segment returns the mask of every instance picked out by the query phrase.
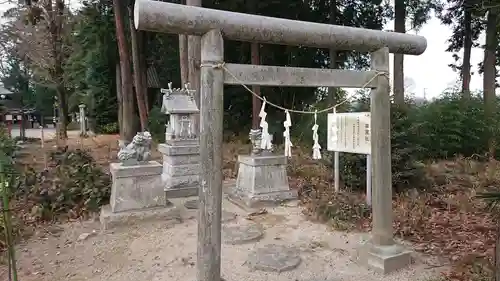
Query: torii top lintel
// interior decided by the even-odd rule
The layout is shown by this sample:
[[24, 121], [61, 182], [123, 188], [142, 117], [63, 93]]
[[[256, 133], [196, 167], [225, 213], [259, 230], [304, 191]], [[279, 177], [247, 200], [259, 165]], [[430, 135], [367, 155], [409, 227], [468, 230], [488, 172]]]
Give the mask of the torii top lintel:
[[269, 17], [175, 4], [164, 2], [148, 0], [137, 0], [134, 9], [134, 19], [135, 27], [139, 30], [168, 33], [198, 35], [200, 36], [213, 29], [220, 29], [224, 37], [231, 40], [275, 44], [329, 48], [333, 47], [338, 50], [355, 50], [365, 52], [370, 52], [387, 46], [390, 52], [412, 55], [421, 55], [427, 47], [426, 39], [421, 36], [399, 33], [309, 22]]

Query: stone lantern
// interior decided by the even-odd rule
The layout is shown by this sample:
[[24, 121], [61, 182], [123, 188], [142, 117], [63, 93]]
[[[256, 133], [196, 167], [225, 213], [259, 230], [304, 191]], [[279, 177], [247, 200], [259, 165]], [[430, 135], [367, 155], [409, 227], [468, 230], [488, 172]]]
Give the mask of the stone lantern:
[[196, 118], [199, 118], [199, 110], [194, 100], [194, 90], [190, 90], [188, 83], [182, 88], [173, 89], [171, 82], [168, 89], [160, 89], [163, 94], [163, 101], [161, 111], [169, 116], [166, 127], [165, 138], [165, 143], [159, 144], [158, 149], [163, 154], [163, 165], [162, 180], [167, 198], [187, 197], [194, 196], [198, 194], [200, 166], [199, 133], [195, 127]]

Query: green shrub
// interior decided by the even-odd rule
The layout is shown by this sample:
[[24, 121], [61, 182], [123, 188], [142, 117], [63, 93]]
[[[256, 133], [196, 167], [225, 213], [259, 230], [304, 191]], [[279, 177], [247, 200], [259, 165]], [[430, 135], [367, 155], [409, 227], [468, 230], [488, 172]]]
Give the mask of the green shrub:
[[361, 197], [348, 193], [337, 193], [330, 189], [325, 189], [321, 192], [316, 191], [318, 190], [311, 191], [308, 195], [309, 202], [305, 202], [305, 212], [313, 216], [322, 221], [330, 222], [335, 229], [342, 230], [350, 230], [359, 226], [362, 221], [370, 217], [370, 208]]
[[34, 218], [42, 220], [51, 220], [60, 215], [66, 215], [70, 217], [79, 217], [91, 212], [97, 211], [100, 206], [108, 202], [110, 194], [110, 177], [101, 170], [89, 153], [78, 149], [73, 151], [61, 150], [52, 153], [48, 170], [39, 173], [32, 168], [28, 168], [23, 176], [17, 195], [28, 202], [32, 203], [31, 210]]
[[163, 143], [165, 140], [165, 127], [167, 118], [165, 114], [161, 112], [160, 107], [153, 107], [149, 114], [148, 127], [149, 132], [151, 133], [152, 137], [156, 142]]
[[[425, 149], [419, 144], [418, 132], [420, 125], [414, 121], [414, 117], [411, 111], [393, 106], [391, 110], [391, 146], [392, 168], [392, 180], [393, 188], [397, 193], [408, 188], [424, 188], [428, 186], [422, 164], [418, 160], [418, 156], [425, 154]], [[366, 186], [366, 155], [353, 154], [349, 153], [342, 153], [340, 159], [340, 173], [341, 179], [345, 186], [355, 190], [364, 189]]]
[[16, 141], [10, 137], [6, 128], [2, 126], [0, 126], [0, 152], [6, 156], [8, 157], [12, 157], [13, 156], [15, 151], [16, 151]]
[[469, 100], [465, 101], [458, 95], [448, 94], [433, 102], [418, 108], [413, 109], [416, 116], [414, 122], [419, 123], [418, 140], [414, 141], [425, 147], [425, 153], [419, 157], [429, 159], [436, 159], [454, 157], [458, 155], [469, 156], [476, 154], [484, 154], [487, 150], [487, 141], [489, 126], [495, 126], [492, 122], [488, 122], [484, 114], [484, 102], [478, 97], [474, 97]]
[[109, 123], [99, 127], [98, 130], [99, 133], [104, 134], [115, 134], [119, 133], [119, 124], [116, 122], [112, 122], [114, 123]]
[[[463, 100], [461, 95], [448, 93], [433, 101], [420, 106], [410, 103], [403, 110], [395, 106], [391, 107], [391, 126], [392, 170], [393, 186], [396, 191], [401, 191], [409, 187], [424, 187], [428, 185], [422, 169], [422, 162], [429, 160], [444, 159], [461, 155], [467, 157], [474, 155], [483, 155], [488, 152], [488, 138], [490, 134], [498, 138], [500, 129], [498, 118], [486, 118], [484, 112], [484, 103], [480, 97], [474, 97], [469, 100]], [[342, 153], [341, 159], [341, 177], [344, 184], [353, 189], [364, 189], [366, 178], [366, 156]], [[363, 99], [354, 110], [359, 111], [367, 110], [367, 99]], [[496, 147], [497, 155], [499, 155], [499, 146]], [[496, 110], [500, 113], [500, 106]]]

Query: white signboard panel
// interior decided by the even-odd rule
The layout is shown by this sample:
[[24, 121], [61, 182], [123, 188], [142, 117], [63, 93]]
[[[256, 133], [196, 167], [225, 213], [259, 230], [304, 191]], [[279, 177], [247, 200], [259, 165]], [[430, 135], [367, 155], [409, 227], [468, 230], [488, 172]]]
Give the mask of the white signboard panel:
[[8, 114], [6, 116], [5, 114], [5, 119], [8, 121], [12, 121], [12, 115]]
[[353, 112], [351, 113], [332, 113], [328, 114], [328, 136], [327, 149], [330, 151], [346, 152], [350, 153], [367, 154], [371, 154], [371, 140], [370, 117], [370, 112]]

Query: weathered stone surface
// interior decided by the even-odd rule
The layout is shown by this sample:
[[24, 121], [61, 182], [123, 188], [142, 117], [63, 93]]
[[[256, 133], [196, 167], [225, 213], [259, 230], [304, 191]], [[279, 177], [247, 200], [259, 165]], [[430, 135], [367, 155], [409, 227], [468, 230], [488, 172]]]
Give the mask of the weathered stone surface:
[[163, 169], [161, 177], [164, 185], [165, 194], [169, 198], [174, 198], [194, 196], [198, 195], [199, 183], [199, 176], [201, 171], [200, 162], [199, 145], [183, 146], [178, 146], [166, 144], [159, 144], [158, 149], [163, 155]]
[[165, 192], [166, 198], [182, 198], [189, 197], [198, 196], [198, 194], [199, 188], [194, 186], [190, 187], [182, 188], [169, 189], [166, 189]]
[[[235, 220], [237, 216], [236, 214], [228, 211], [222, 210], [221, 215], [221, 222], [223, 223]], [[184, 206], [188, 209], [189, 209], [193, 210], [198, 209], [198, 200], [189, 200], [184, 203]]]
[[171, 177], [170, 175], [166, 174], [162, 174], [162, 180], [164, 184], [166, 190], [184, 188], [198, 188], [199, 186], [199, 175], [191, 175], [183, 176]]
[[229, 199], [239, 205], [250, 207], [256, 207], [268, 205], [274, 205], [289, 200], [297, 199], [297, 191], [289, 189], [288, 179], [286, 171], [286, 156], [239, 156], [239, 167], [236, 185], [226, 191], [228, 193]]
[[158, 151], [159, 151], [163, 154], [168, 156], [187, 155], [194, 155], [199, 154], [200, 150], [200, 149], [199, 145], [178, 146], [169, 145], [167, 144], [159, 144], [158, 147]]
[[139, 132], [135, 135], [130, 143], [126, 146], [121, 148], [119, 152], [117, 153], [117, 157], [123, 166], [134, 166], [147, 164], [151, 157], [151, 145], [152, 139], [151, 134], [147, 131]]
[[170, 220], [181, 220], [181, 214], [179, 209], [171, 205], [166, 207], [159, 207], [141, 210], [134, 210], [115, 213], [111, 212], [111, 207], [108, 205], [102, 207], [100, 216], [101, 228], [104, 230], [116, 227], [132, 225], [157, 220], [169, 221]]
[[381, 274], [387, 274], [409, 266], [412, 262], [411, 251], [409, 251], [402, 246], [398, 244], [384, 246], [375, 244], [368, 240], [362, 242], [355, 254], [355, 259], [358, 263], [375, 271]]
[[[387, 46], [392, 53], [399, 53], [415, 55], [423, 54], [427, 46], [426, 39], [421, 36], [335, 25], [323, 24], [278, 18], [267, 17], [212, 9], [201, 8], [156, 1], [136, 1], [134, 8], [134, 22], [137, 29], [146, 31], [195, 35], [202, 35], [211, 30], [217, 29], [223, 32], [225, 39], [258, 43], [313, 47], [318, 48], [329, 48], [333, 46], [340, 50], [355, 50], [363, 52], [375, 50]], [[191, 22], [197, 24], [186, 24]]]
[[288, 271], [296, 268], [300, 264], [301, 260], [298, 250], [293, 248], [288, 247], [283, 245], [279, 245], [271, 244], [272, 245], [267, 245], [262, 248], [256, 250], [251, 253], [248, 258], [246, 264], [250, 267], [255, 270], [259, 270], [269, 272], [279, 272]]
[[196, 163], [181, 165], [172, 165], [164, 162], [163, 167], [163, 173], [166, 174], [170, 175], [172, 177], [184, 176], [193, 175], [199, 175], [201, 170], [200, 164]]
[[250, 166], [266, 166], [281, 165], [285, 165], [287, 164], [287, 160], [285, 156], [273, 156], [275, 155], [267, 156], [255, 156], [239, 155], [238, 158], [238, 162], [245, 165]]
[[110, 163], [110, 171], [112, 175], [117, 178], [128, 178], [136, 176], [141, 176], [156, 175], [161, 174], [163, 168], [161, 164], [155, 161], [150, 161], [146, 164], [129, 166], [124, 166], [120, 163]]
[[199, 139], [195, 138], [197, 139], [170, 139], [165, 141], [165, 142], [167, 145], [176, 146], [195, 146], [199, 145]]
[[189, 200], [184, 203], [184, 206], [188, 209], [198, 209], [198, 200]]
[[111, 211], [116, 213], [124, 211], [146, 209], [156, 207], [166, 206], [166, 200], [161, 179], [161, 172], [162, 166], [158, 162], [150, 161], [147, 165], [128, 166], [124, 166], [120, 163], [111, 163], [110, 168], [112, 176], [112, 185], [110, 201]]
[[223, 223], [235, 220], [237, 216], [235, 213], [230, 212], [223, 210], [222, 209], [221, 218], [221, 222]]
[[176, 165], [196, 164], [199, 164], [200, 160], [201, 160], [199, 155], [177, 155], [179, 156], [175, 156], [165, 157], [163, 159], [163, 164]]
[[235, 245], [253, 242], [260, 240], [263, 237], [264, 233], [261, 227], [254, 223], [250, 223], [243, 225], [235, 225], [227, 226], [223, 227], [222, 232], [223, 236], [223, 240], [225, 244]]

